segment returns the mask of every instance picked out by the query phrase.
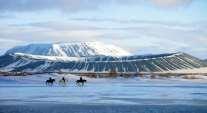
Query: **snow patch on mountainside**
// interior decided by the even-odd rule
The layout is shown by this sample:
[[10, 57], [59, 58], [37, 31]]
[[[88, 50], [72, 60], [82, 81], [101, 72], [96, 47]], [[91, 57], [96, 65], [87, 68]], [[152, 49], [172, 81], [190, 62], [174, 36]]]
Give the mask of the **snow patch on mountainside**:
[[51, 56], [37, 55], [28, 54], [20, 53], [15, 53], [14, 55], [18, 57], [21, 57], [30, 59], [39, 60], [54, 61], [84, 61], [85, 58], [83, 57], [67, 57], [55, 56]]
[[72, 42], [70, 43], [64, 43], [46, 44], [32, 44], [25, 46], [19, 46], [14, 48], [7, 51], [7, 54], [22, 53], [36, 55], [52, 56], [69, 57], [84, 57], [101, 55], [106, 56], [126, 56], [131, 55], [130, 53], [120, 48], [113, 45], [106, 44], [99, 42]]

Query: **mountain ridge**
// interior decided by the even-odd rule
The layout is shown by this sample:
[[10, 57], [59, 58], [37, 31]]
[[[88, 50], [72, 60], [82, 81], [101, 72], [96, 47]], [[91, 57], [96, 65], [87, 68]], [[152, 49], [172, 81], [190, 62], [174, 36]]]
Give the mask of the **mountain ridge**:
[[101, 72], [108, 72], [112, 71], [121, 72], [158, 72], [174, 70], [198, 68], [202, 67], [207, 66], [207, 64], [201, 60], [188, 54], [180, 52], [174, 53], [155, 54], [147, 55], [132, 55], [128, 52], [118, 47], [111, 45], [105, 44], [98, 42], [80, 42], [76, 43], [66, 43], [44, 44], [32, 44], [25, 46], [16, 47], [8, 50], [6, 54], [0, 57], [0, 70], [13, 71], [17, 71], [48, 72], [96, 72], [94, 73]]
[[130, 53], [123, 49], [113, 45], [101, 43], [102, 42], [72, 42], [70, 43], [59, 43], [43, 44], [30, 44], [25, 46], [21, 46], [15, 47], [7, 51], [6, 54], [23, 53], [35, 55], [53, 56], [72, 57], [85, 57], [98, 55], [111, 56], [126, 56], [130, 55]]
[[54, 61], [43, 59], [37, 59], [29, 58], [26, 56], [15, 55], [11, 55], [5, 54], [6, 55], [0, 57], [0, 69], [2, 70], [13, 71], [22, 71], [43, 72], [76, 72], [109, 72], [112, 70], [114, 70], [118, 72], [157, 72], [173, 70], [184, 69], [190, 69], [203, 67], [207, 65], [205, 64], [200, 60], [196, 58], [185, 53], [172, 53], [170, 54], [165, 54], [149, 56], [137, 56], [119, 57], [103, 56], [89, 57], [85, 59], [77, 61]]

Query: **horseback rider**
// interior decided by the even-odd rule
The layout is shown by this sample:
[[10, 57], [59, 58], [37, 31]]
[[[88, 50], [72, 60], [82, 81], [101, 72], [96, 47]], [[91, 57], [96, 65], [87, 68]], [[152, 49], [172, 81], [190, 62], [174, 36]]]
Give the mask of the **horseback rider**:
[[53, 77], [49, 77], [49, 79], [45, 81], [46, 85], [52, 86], [55, 81], [56, 80], [51, 78]]
[[83, 79], [84, 78], [80, 77], [80, 81], [83, 81]]
[[86, 80], [81, 77], [80, 78], [79, 80], [76, 80], [76, 84], [80, 86], [83, 86], [85, 82], [86, 84], [87, 80]]
[[66, 80], [63, 76], [62, 78], [62, 79], [65, 84]]
[[50, 82], [52, 79], [52, 77], [49, 77]]
[[62, 77], [59, 81], [59, 85], [64, 86], [66, 86], [68, 81], [67, 80], [65, 77]]

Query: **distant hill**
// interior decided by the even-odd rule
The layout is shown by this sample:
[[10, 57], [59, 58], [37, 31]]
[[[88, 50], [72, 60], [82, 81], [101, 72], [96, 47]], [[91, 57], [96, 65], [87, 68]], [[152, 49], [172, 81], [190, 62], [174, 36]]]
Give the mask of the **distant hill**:
[[69, 57], [66, 58], [68, 59], [64, 59], [64, 57], [54, 57], [54, 55], [51, 59], [49, 56], [45, 57], [45, 56], [22, 54], [6, 54], [0, 57], [0, 70], [13, 71], [21, 71], [44, 72], [60, 72], [58, 71], [65, 72], [109, 72], [112, 70], [118, 72], [157, 72], [182, 69], [187, 69], [198, 68], [206, 66], [207, 65], [200, 60], [192, 56], [185, 53], [170, 53], [168, 54], [151, 55], [133, 56], [118, 57], [108, 56], [98, 56], [88, 57], [77, 59], [73, 59]]

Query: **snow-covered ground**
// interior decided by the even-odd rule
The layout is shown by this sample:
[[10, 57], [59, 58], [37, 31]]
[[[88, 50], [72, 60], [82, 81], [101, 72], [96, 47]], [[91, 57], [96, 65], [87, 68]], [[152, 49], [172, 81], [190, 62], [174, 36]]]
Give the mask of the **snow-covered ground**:
[[[207, 79], [197, 79], [193, 80], [178, 78], [163, 78], [155, 79], [134, 77], [130, 78], [120, 78], [122, 77], [114, 78], [86, 78], [88, 82], [82, 87], [80, 87], [75, 84], [75, 80], [79, 79], [79, 77], [74, 75], [63, 75], [51, 74], [53, 75], [45, 74], [41, 75], [36, 75], [20, 77], [16, 77], [6, 76], [8, 77], [0, 76], [0, 105], [34, 103], [57, 103], [80, 104], [102, 104], [106, 105], [110, 104], [117, 105], [115, 104], [122, 105], [178, 105], [207, 105]], [[60, 87], [57, 83], [51, 87], [45, 86], [45, 80], [51, 77], [55, 78], [58, 81], [62, 76], [66, 77], [69, 81], [67, 87]]]
[[[207, 79], [204, 78], [200, 79], [183, 79], [182, 77], [178, 78], [170, 77], [172, 78], [161, 78], [151, 79], [148, 77], [138, 78], [140, 77], [124, 78], [119, 77], [117, 78], [85, 78], [88, 82], [82, 87], [76, 85], [74, 81], [80, 78], [74, 75], [43, 74], [39, 75], [35, 75], [20, 77], [4, 76], [0, 76], [0, 113], [207, 113]], [[62, 87], [57, 84], [51, 87], [45, 85], [45, 80], [51, 77], [55, 78], [58, 81], [63, 76], [67, 78], [69, 82], [66, 87]]]

